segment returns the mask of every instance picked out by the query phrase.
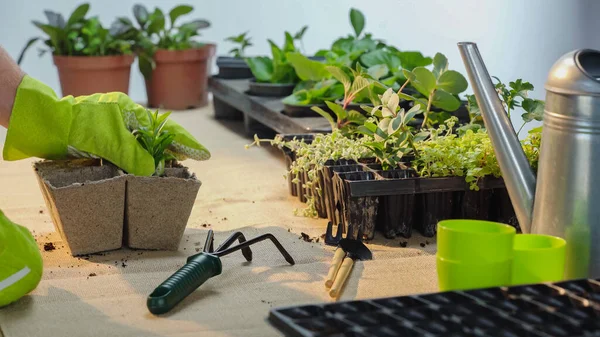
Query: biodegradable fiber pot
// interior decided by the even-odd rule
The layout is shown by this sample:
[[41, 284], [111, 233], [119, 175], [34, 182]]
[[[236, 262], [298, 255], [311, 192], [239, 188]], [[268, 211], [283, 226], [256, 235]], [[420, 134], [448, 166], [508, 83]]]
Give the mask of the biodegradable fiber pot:
[[72, 255], [81, 255], [116, 249], [122, 247], [126, 178], [118, 168], [112, 165], [100, 165], [99, 161], [90, 160], [42, 162], [35, 163], [34, 167], [43, 196], [56, 230], [61, 236], [70, 250]]
[[185, 167], [165, 168], [165, 177], [143, 177], [128, 175], [127, 180], [125, 231], [127, 245], [131, 248], [161, 250], [177, 250], [193, 207], [201, 182]]
[[154, 58], [156, 66], [152, 73], [151, 78], [146, 80], [146, 88], [148, 99], [148, 104], [150, 107], [180, 110], [205, 106], [208, 102], [208, 78], [210, 61], [215, 52], [216, 47], [212, 44], [207, 44], [199, 48], [178, 51], [166, 50], [160, 50], [156, 51]]
[[89, 56], [64, 56], [54, 55], [53, 60], [58, 70], [61, 86], [63, 96], [71, 95], [75, 96], [88, 95], [96, 93], [119, 92], [128, 93], [129, 88], [131, 64], [134, 62], [134, 55], [100, 56], [95, 57]]

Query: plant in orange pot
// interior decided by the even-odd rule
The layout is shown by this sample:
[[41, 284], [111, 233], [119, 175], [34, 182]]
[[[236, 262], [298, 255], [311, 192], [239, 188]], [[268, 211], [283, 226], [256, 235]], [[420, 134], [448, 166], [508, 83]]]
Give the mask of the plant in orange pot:
[[97, 93], [116, 92], [128, 93], [131, 65], [134, 60], [131, 40], [136, 31], [114, 23], [109, 30], [104, 28], [97, 17], [86, 18], [90, 6], [86, 3], [77, 7], [66, 21], [61, 14], [46, 10], [44, 13], [48, 19], [48, 23], [33, 21], [34, 25], [43, 31], [48, 37], [35, 37], [29, 40], [19, 56], [18, 63], [21, 63], [27, 50], [39, 40], [43, 40], [48, 49], [39, 49], [40, 56], [49, 51], [53, 54], [53, 60], [58, 70], [63, 96], [69, 95], [78, 96]]
[[[179, 5], [170, 10], [168, 14], [168, 23], [164, 13], [158, 7], [151, 13], [142, 5], [134, 5], [133, 12], [139, 26], [135, 44], [135, 50], [139, 57], [139, 67], [145, 78], [149, 106], [174, 110], [179, 110], [203, 106], [208, 103], [208, 93], [207, 86], [210, 62], [215, 52], [215, 45], [201, 43], [193, 39], [199, 36], [199, 31], [210, 26], [208, 21], [199, 19], [176, 25], [180, 16], [190, 13], [194, 7], [186, 5]], [[123, 18], [118, 20], [123, 26], [123, 31], [134, 27]]]

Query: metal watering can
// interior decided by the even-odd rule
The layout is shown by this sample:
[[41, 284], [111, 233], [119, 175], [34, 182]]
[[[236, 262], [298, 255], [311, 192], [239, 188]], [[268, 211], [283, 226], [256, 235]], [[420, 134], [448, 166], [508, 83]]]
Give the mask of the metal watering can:
[[560, 58], [551, 69], [545, 87], [547, 91], [543, 123], [542, 140], [537, 176], [530, 166], [512, 125], [499, 98], [476, 45], [468, 42], [460, 42], [458, 46], [500, 166], [504, 180], [521, 228], [525, 232], [558, 236], [567, 240], [565, 279], [600, 277], [600, 51], [584, 49], [571, 52]]

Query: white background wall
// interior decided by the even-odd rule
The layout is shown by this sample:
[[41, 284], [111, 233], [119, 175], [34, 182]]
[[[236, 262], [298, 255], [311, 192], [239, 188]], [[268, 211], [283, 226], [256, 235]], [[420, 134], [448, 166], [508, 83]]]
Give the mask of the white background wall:
[[[249, 29], [255, 45], [249, 49], [249, 54], [268, 54], [267, 37], [282, 43], [284, 30], [297, 31], [302, 25], [310, 25], [304, 39], [305, 52], [312, 53], [319, 49], [328, 47], [335, 38], [352, 32], [347, 14], [350, 7], [357, 7], [367, 16], [366, 30], [403, 50], [419, 50], [431, 56], [437, 52], [443, 52], [449, 59], [451, 68], [465, 73], [456, 45], [460, 40], [477, 42], [490, 72], [507, 82], [520, 77], [531, 82], [537, 87], [533, 97], [544, 99], [543, 86], [549, 67], [563, 54], [571, 50], [584, 47], [600, 49], [597, 16], [600, 12], [600, 1], [590, 0], [311, 0], [180, 0], [91, 0], [90, 14], [99, 16], [107, 27], [117, 15], [133, 18], [131, 10], [134, 3], [142, 3], [149, 7], [160, 6], [165, 12], [178, 3], [187, 3], [196, 7], [190, 18], [204, 18], [212, 21], [212, 27], [204, 32], [203, 40], [218, 43], [218, 54], [224, 54], [232, 46], [222, 41], [226, 37]], [[29, 21], [34, 20], [46, 21], [42, 10], [49, 9], [68, 15], [81, 2], [66, 0], [0, 0], [0, 43], [15, 59], [27, 39], [41, 34]], [[22, 65], [26, 72], [59, 90], [58, 75], [49, 55], [39, 58], [33, 48]], [[130, 94], [136, 101], [145, 102], [145, 93], [142, 77], [135, 66], [132, 70]]]

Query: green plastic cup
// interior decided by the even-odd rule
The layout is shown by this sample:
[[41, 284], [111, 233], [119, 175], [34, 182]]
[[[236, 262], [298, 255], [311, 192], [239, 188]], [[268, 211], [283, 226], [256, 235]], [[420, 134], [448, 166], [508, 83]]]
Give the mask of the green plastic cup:
[[446, 260], [470, 264], [484, 264], [500, 262], [505, 262], [512, 259], [513, 253], [513, 240], [516, 232], [515, 228], [504, 224], [489, 221], [459, 219], [439, 221], [437, 228], [437, 240], [438, 256]]
[[562, 281], [564, 277], [565, 267], [565, 263], [566, 241], [561, 238], [547, 235], [529, 234], [520, 234], [515, 236], [514, 243], [514, 254], [512, 266], [512, 279], [511, 284], [515, 285], [545, 282], [553, 282]]
[[494, 287], [510, 285], [511, 277], [512, 260], [503, 261], [491, 263], [469, 263], [447, 260], [437, 255], [437, 267], [439, 287], [441, 291], [463, 290]]

